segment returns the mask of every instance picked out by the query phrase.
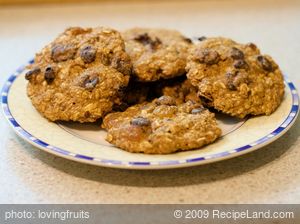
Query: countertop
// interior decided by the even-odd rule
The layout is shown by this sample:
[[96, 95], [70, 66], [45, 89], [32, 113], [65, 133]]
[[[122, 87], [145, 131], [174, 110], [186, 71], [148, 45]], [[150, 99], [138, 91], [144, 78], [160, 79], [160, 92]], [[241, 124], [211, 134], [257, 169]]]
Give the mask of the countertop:
[[[1, 156], [0, 169], [0, 203], [300, 203], [300, 123], [299, 118], [293, 127], [281, 138], [266, 147], [240, 157], [212, 164], [181, 169], [145, 171], [124, 170], [105, 168], [82, 164], [56, 157], [31, 146], [15, 135], [1, 114], [0, 121], [0, 152]], [[53, 5], [0, 6], [0, 85], [20, 65], [26, 63], [33, 55], [67, 26], [93, 26], [102, 25], [121, 29], [136, 26], [175, 28], [189, 36], [227, 36], [241, 42], [255, 42], [263, 52], [271, 55], [299, 89], [300, 79], [299, 71], [300, 59], [300, 1], [285, 0], [281, 1], [233, 1], [229, 0], [201, 1], [131, 1], [106, 1], [97, 3]]]

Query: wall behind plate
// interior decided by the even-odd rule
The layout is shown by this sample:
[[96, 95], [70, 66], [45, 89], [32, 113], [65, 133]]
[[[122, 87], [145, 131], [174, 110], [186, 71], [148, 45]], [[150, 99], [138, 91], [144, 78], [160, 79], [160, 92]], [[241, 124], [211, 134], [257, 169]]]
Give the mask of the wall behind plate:
[[[133, 1], [142, 1], [140, 2], [154, 1], [152, 0], [0, 0], [0, 5], [4, 5], [23, 4], [35, 4], [54, 3], [69, 3], [76, 2], [74, 3], [83, 2], [81, 3], [88, 2], [107, 2], [112, 1], [116, 2]], [[171, 1], [169, 0], [154, 0], [156, 1]], [[175, 1], [185, 1], [183, 0], [172, 0]], [[198, 0], [194, 0], [196, 1]]]
[[[5, 5], [22, 4], [36, 4], [53, 3], [69, 3], [76, 2], [74, 3], [83, 2], [81, 3], [88, 2], [99, 2], [103, 1], [101, 2], [106, 1], [107, 2], [112, 0], [109, 0], [0, 0], [0, 4]], [[114, 1], [126, 1], [124, 0], [113, 0]], [[135, 1], [140, 1], [138, 0], [132, 0]], [[143, 1], [147, 1], [145, 0], [140, 0]], [[160, 1], [162, 0], [157, 0]]]

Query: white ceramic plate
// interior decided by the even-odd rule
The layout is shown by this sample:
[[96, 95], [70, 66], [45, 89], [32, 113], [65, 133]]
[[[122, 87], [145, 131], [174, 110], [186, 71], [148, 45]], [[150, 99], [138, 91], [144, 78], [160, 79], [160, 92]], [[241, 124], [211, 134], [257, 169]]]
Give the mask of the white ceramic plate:
[[293, 124], [298, 114], [299, 106], [299, 100], [297, 92], [292, 82], [285, 78], [286, 85], [285, 94], [283, 101], [279, 108], [270, 116], [260, 116], [247, 119], [241, 120], [220, 114], [217, 114], [218, 122], [223, 131], [223, 136], [214, 143], [200, 149], [166, 155], [151, 155], [131, 153], [122, 150], [111, 145], [104, 140], [105, 135], [105, 131], [101, 129], [99, 124], [82, 124], [63, 122], [57, 123], [53, 123], [44, 118], [35, 110], [26, 94], [26, 81], [24, 78], [24, 65], [13, 74], [9, 77], [4, 86], [1, 93], [1, 101], [4, 114], [10, 124], [16, 133], [22, 138], [31, 144], [45, 151], [68, 159], [90, 164], [117, 168], [132, 169], [156, 169], [173, 168], [191, 166], [214, 162], [238, 156], [252, 151], [262, 147], [274, 141], [285, 133]]

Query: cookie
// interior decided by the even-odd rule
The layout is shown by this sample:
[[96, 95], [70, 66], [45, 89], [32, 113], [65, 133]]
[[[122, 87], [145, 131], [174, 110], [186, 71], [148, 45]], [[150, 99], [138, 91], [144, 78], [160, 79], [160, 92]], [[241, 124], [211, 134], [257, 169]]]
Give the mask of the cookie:
[[174, 98], [167, 96], [163, 96], [149, 103], [143, 103], [130, 107], [124, 112], [109, 113], [103, 120], [103, 126], [108, 132], [106, 140], [111, 143], [127, 151], [132, 152], [151, 154], [165, 154], [198, 148], [213, 142], [221, 135], [221, 131], [216, 122], [214, 114], [205, 109], [201, 104], [190, 101], [183, 104], [177, 105]]
[[120, 33], [112, 29], [100, 27], [96, 28], [85, 28], [73, 27], [67, 29], [52, 42], [42, 49], [36, 56], [25, 77], [28, 80], [27, 93], [36, 109], [44, 116], [51, 121], [62, 120], [66, 121], [93, 122], [102, 117], [107, 113], [111, 111], [113, 106], [120, 103], [120, 96], [123, 89], [127, 86], [131, 72], [131, 62], [129, 57], [125, 50], [125, 45]]
[[261, 54], [259, 49], [253, 43], [245, 44], [239, 44], [232, 40], [219, 37], [221, 38], [208, 38], [203, 40], [198, 44], [192, 48], [188, 61], [187, 68], [187, 76], [191, 83], [198, 88], [198, 93], [202, 100], [205, 104], [230, 115], [242, 118], [248, 115], [269, 115], [274, 112], [281, 102], [284, 94], [284, 85], [283, 76], [278, 66], [270, 56]]
[[182, 75], [185, 73], [186, 60], [189, 47], [192, 45], [191, 40], [185, 37], [179, 32], [174, 30], [160, 29], [135, 28], [126, 31], [122, 34], [124, 38], [126, 46], [126, 50], [132, 59], [133, 69], [133, 74], [137, 80], [146, 82], [149, 81], [155, 81], [161, 79], [167, 79]]

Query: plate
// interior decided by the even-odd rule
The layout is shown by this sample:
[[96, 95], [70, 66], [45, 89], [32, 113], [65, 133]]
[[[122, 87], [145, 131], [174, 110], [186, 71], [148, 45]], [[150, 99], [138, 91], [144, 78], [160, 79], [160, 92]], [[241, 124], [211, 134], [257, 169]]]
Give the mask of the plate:
[[299, 109], [299, 98], [294, 84], [285, 76], [285, 95], [282, 103], [276, 111], [269, 116], [259, 116], [241, 120], [221, 114], [216, 114], [218, 122], [224, 134], [214, 143], [199, 149], [166, 155], [150, 155], [126, 152], [112, 145], [105, 141], [105, 131], [100, 128], [100, 124], [82, 124], [70, 122], [50, 122], [39, 114], [32, 105], [26, 94], [26, 81], [24, 77], [25, 66], [21, 66], [15, 73], [11, 75], [5, 83], [1, 93], [1, 101], [4, 114], [12, 128], [21, 138], [40, 149], [64, 158], [84, 163], [115, 168], [134, 169], [160, 169], [184, 167], [210, 163], [235, 157], [252, 151], [262, 147], [274, 141], [284, 134], [292, 125], [296, 119]]

